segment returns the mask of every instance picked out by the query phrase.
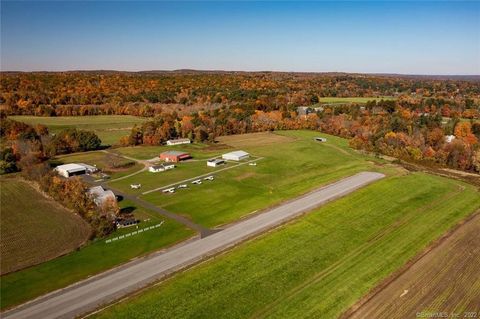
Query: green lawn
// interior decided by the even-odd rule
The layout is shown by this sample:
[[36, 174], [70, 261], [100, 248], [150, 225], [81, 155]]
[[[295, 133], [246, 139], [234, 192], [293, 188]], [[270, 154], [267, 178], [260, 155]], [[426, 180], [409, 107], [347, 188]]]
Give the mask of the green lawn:
[[480, 206], [478, 191], [472, 186], [456, 181], [421, 173], [389, 177], [342, 198], [255, 240], [242, 244], [231, 251], [199, 265], [147, 290], [139, 295], [96, 314], [97, 318], [330, 318], [335, 318], [387, 276], [403, 265], [435, 239]]
[[11, 116], [12, 119], [33, 125], [42, 124], [47, 126], [51, 133], [56, 133], [66, 128], [74, 128], [94, 131], [100, 138], [104, 145], [113, 145], [118, 143], [119, 139], [123, 136], [129, 135], [132, 127], [136, 124], [140, 124], [149, 119], [139, 117], [124, 115], [99, 115], [97, 116], [76, 116], [54, 117], [22, 116]]
[[[24, 270], [1, 277], [1, 308], [9, 307], [39, 296], [46, 293], [63, 287], [126, 262], [133, 258], [147, 254], [172, 245], [193, 235], [193, 231], [172, 220], [166, 219], [153, 212], [141, 208], [137, 208], [134, 203], [125, 200], [120, 202], [122, 208], [129, 207], [134, 210], [135, 217], [142, 221], [138, 227], [142, 228], [164, 222], [161, 227], [110, 243], [105, 243], [106, 239], [98, 240], [81, 249], [70, 254]], [[108, 238], [112, 238], [135, 230], [135, 226], [118, 230]]]
[[[147, 171], [142, 172], [131, 177], [108, 183], [113, 187], [121, 190], [125, 192], [138, 195], [145, 191], [168, 185], [185, 179], [215, 171], [224, 168], [229, 165], [215, 168], [207, 167], [205, 161], [197, 161], [199, 162], [180, 163], [176, 164], [176, 168], [163, 172], [154, 173]], [[129, 184], [135, 184], [138, 183], [142, 184], [142, 189], [131, 189]], [[161, 192], [157, 192], [154, 197], [158, 197]], [[228, 164], [231, 166], [235, 164]]]
[[[306, 131], [285, 131], [277, 134], [287, 137], [280, 143], [258, 145], [258, 141], [239, 142], [242, 149], [258, 157], [263, 157], [256, 166], [244, 165], [217, 173], [215, 181], [205, 182], [201, 185], [189, 185], [188, 189], [178, 191], [174, 194], [152, 193], [142, 196], [146, 200], [175, 213], [186, 215], [196, 222], [207, 227], [211, 227], [231, 222], [250, 213], [295, 197], [321, 185], [364, 170], [375, 170], [382, 169], [371, 162], [372, 158], [359, 155], [348, 148], [346, 140], [328, 136], [328, 143], [319, 143], [312, 140], [319, 133]], [[130, 183], [142, 183], [142, 188], [137, 194], [144, 191], [169, 184], [179, 180], [215, 171], [207, 166], [205, 161], [180, 164], [175, 170], [154, 174], [147, 172], [110, 184], [113, 186], [134, 193], [128, 189]], [[225, 142], [235, 144], [244, 136], [231, 136]], [[229, 162], [226, 167], [235, 165]]]
[[175, 150], [188, 152], [194, 159], [208, 159], [216, 156], [223, 153], [227, 152], [225, 148], [217, 149], [216, 150], [215, 146], [210, 147], [206, 144], [195, 143], [191, 144], [186, 144], [171, 146], [135, 146], [115, 148], [113, 151], [120, 154], [132, 157], [137, 159], [144, 160], [151, 159], [159, 156], [162, 152], [170, 150]]

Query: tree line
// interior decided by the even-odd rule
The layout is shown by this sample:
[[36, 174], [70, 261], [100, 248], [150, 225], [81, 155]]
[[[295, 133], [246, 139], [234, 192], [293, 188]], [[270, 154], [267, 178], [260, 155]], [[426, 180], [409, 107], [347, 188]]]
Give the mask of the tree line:
[[51, 157], [61, 154], [94, 150], [100, 147], [101, 141], [93, 132], [74, 129], [66, 129], [54, 135], [49, 134], [48, 128], [43, 125], [33, 126], [2, 117], [0, 124], [0, 136], [2, 143], [0, 158], [0, 170], [1, 174], [21, 171], [23, 177], [38, 184], [41, 190], [66, 207], [72, 210], [86, 220], [92, 226], [92, 237], [101, 237], [111, 232], [115, 227], [114, 222], [119, 210], [116, 202], [108, 201], [99, 206], [94, 203], [93, 198], [87, 194], [88, 186], [78, 177], [67, 179], [62, 178], [53, 172], [47, 161]]
[[221, 106], [241, 106], [263, 111], [276, 111], [282, 108], [316, 104], [324, 97], [369, 97], [386, 96], [403, 97], [408, 100], [425, 100], [428, 104], [430, 98], [441, 99], [457, 111], [462, 113], [469, 109], [478, 109], [478, 100], [480, 96], [480, 84], [474, 81], [444, 80], [353, 74], [280, 73], [276, 72], [178, 72], [140, 73], [112, 72], [9, 73], [3, 72], [0, 81], [0, 103], [2, 112], [6, 114], [49, 116], [114, 114], [125, 114], [151, 117], [171, 107], [185, 108], [212, 109]]
[[371, 102], [363, 107], [357, 105], [330, 107], [303, 115], [287, 109], [267, 112], [259, 110], [223, 107], [219, 109], [194, 113], [190, 115], [179, 116], [175, 112], [163, 113], [151, 120], [134, 127], [129, 135], [121, 138], [120, 145], [161, 145], [170, 139], [182, 137], [201, 142], [214, 142], [218, 136], [253, 132], [300, 129], [318, 130], [330, 134], [350, 139], [350, 145], [356, 149], [385, 154], [409, 161], [419, 162], [426, 165], [441, 165], [463, 170], [480, 172], [480, 122], [461, 120], [457, 117], [446, 119], [442, 116], [443, 108], [438, 109], [434, 105], [410, 108], [406, 107], [395, 101]]

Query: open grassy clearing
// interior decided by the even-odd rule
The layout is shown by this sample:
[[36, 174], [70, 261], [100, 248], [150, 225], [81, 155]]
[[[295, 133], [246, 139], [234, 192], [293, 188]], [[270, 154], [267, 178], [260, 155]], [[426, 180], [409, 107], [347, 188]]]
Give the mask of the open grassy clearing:
[[426, 247], [429, 243], [480, 206], [478, 191], [472, 186], [456, 181], [421, 173], [414, 173], [406, 175], [390, 177], [325, 206], [294, 222], [288, 224], [257, 239], [241, 245], [230, 252], [178, 275], [122, 303], [112, 306], [94, 316], [98, 318], [249, 318], [335, 318], [384, 278]]
[[90, 227], [82, 218], [64, 208], [54, 201], [47, 198], [40, 193], [26, 182], [17, 178], [7, 177], [0, 178], [1, 198], [0, 231], [1, 265], [1, 275], [41, 263], [72, 251], [89, 239], [90, 233]]
[[[139, 229], [164, 222], [161, 227], [130, 237], [106, 244], [105, 239], [94, 241], [80, 250], [33, 267], [1, 277], [1, 308], [10, 307], [51, 291], [67, 286], [75, 282], [106, 270], [135, 258], [172, 245], [193, 235], [193, 231], [174, 221], [166, 219], [153, 212], [137, 207], [134, 203], [124, 200], [119, 203], [122, 208], [133, 211], [136, 218], [142, 221], [139, 225]], [[135, 226], [118, 230], [108, 237], [113, 238], [136, 230]]]
[[100, 115], [96, 116], [76, 116], [54, 117], [24, 116], [11, 116], [11, 119], [33, 125], [42, 124], [47, 126], [51, 133], [56, 133], [66, 128], [74, 128], [94, 131], [100, 138], [103, 145], [112, 145], [117, 144], [120, 138], [129, 134], [132, 127], [136, 124], [140, 124], [149, 119], [139, 117], [124, 115]]
[[112, 179], [117, 178], [128, 175], [141, 169], [144, 167], [143, 165], [134, 161], [117, 156], [115, 159], [115, 162], [118, 167], [116, 168], [111, 168], [109, 162], [110, 158], [115, 155], [110, 155], [105, 152], [99, 151], [94, 151], [92, 152], [77, 153], [59, 156], [58, 156], [50, 162], [53, 164], [82, 163], [83, 163], [98, 167], [103, 172], [109, 175]]
[[383, 99], [384, 100], [393, 100], [396, 98], [389, 96], [385, 96], [383, 97], [321, 97], [319, 100], [320, 104], [325, 103], [342, 103], [340, 104], [349, 103], [366, 103], [366, 102], [374, 100], [379, 101]]
[[[143, 195], [142, 198], [172, 212], [190, 217], [193, 221], [206, 227], [211, 227], [231, 222], [251, 213], [305, 193], [312, 189], [363, 170], [379, 170], [383, 168], [373, 164], [370, 157], [365, 157], [349, 149], [345, 140], [328, 135], [328, 143], [315, 142], [312, 137], [319, 136], [318, 132], [304, 131], [286, 131], [275, 134], [271, 133], [250, 134], [224, 137], [220, 139], [220, 143], [230, 145], [235, 149], [242, 149], [257, 157], [263, 157], [256, 166], [245, 165], [215, 173], [215, 181], [205, 182], [201, 185], [189, 185], [188, 189], [180, 190], [173, 194], [165, 194], [158, 192]], [[205, 161], [192, 163], [181, 163], [175, 170], [154, 174], [147, 172], [110, 184], [113, 186], [131, 192], [128, 188], [130, 183], [142, 183], [141, 192], [154, 188], [168, 185], [176, 180], [172, 177], [176, 174], [180, 179], [194, 177], [207, 171], [214, 173], [214, 169], [207, 167]], [[228, 162], [227, 167], [234, 164]]]
[[473, 219], [460, 227], [443, 242], [425, 255], [398, 277], [388, 284], [364, 304], [354, 313], [345, 313], [344, 318], [414, 318], [417, 313], [433, 313], [437, 312], [458, 313], [463, 318], [465, 312], [480, 312], [480, 213]]
[[208, 159], [216, 156], [219, 154], [225, 153], [228, 149], [228, 147], [221, 145], [211, 145], [196, 143], [191, 144], [186, 144], [171, 146], [135, 146], [115, 148], [113, 151], [119, 154], [142, 160], [145, 160], [159, 157], [160, 153], [170, 150], [175, 150], [188, 152], [192, 155], [193, 159]]
[[[139, 195], [143, 192], [173, 183], [196, 176], [217, 171], [223, 168], [235, 165], [234, 163], [230, 163], [224, 166], [214, 168], [206, 166], [206, 161], [193, 161], [191, 162], [183, 162], [175, 164], [177, 168], [167, 171], [154, 173], [147, 171], [142, 172], [134, 176], [109, 183], [113, 187], [128, 193]], [[131, 189], [130, 184], [135, 184], [140, 183], [143, 187], [139, 189]], [[155, 194], [159, 196], [159, 193]]]

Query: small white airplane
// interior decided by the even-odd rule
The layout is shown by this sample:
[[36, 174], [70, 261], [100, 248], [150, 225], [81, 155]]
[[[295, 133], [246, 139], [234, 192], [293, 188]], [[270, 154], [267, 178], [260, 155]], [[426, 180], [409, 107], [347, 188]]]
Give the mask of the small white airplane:
[[187, 188], [187, 185], [185, 184], [180, 184], [182, 185], [178, 185], [177, 188], [178, 189]]
[[202, 183], [200, 179], [198, 179], [193, 181], [190, 183], [200, 185]]
[[141, 184], [132, 184], [129, 186], [133, 189], [140, 189], [141, 188]]
[[253, 162], [248, 164], [251, 166], [255, 166], [258, 164], [255, 162]]
[[214, 176], [208, 176], [203, 179], [206, 180], [213, 181], [214, 180]]
[[169, 188], [162, 191], [164, 193], [174, 193], [175, 192], [175, 188], [173, 187], [171, 188]]

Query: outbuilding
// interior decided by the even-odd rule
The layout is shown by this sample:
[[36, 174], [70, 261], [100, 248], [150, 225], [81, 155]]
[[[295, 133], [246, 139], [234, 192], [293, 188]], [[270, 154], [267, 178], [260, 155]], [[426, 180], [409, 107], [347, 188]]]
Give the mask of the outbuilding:
[[152, 172], [162, 172], [171, 169], [175, 168], [175, 165], [170, 163], [165, 163], [163, 164], [157, 165], [153, 165], [149, 167], [149, 171]]
[[93, 200], [97, 206], [101, 206], [102, 205], [108, 200], [112, 200], [116, 201], [116, 197], [114, 193], [110, 190], [106, 190], [101, 186], [93, 186], [95, 187], [91, 187], [88, 191], [88, 193], [93, 199]]
[[166, 142], [166, 144], [171, 146], [173, 145], [190, 144], [191, 142], [191, 140], [187, 138], [179, 138], [181, 139], [177, 139], [169, 140]]
[[78, 163], [78, 165], [82, 166], [86, 169], [86, 173], [88, 174], [92, 174], [97, 172], [98, 170], [99, 169], [95, 166], [90, 165], [88, 164], [82, 163]]
[[447, 143], [451, 143], [456, 137], [453, 135], [446, 135], [445, 138], [445, 142]]
[[212, 167], [217, 167], [217, 166], [225, 164], [225, 160], [221, 159], [211, 159], [207, 161], [207, 166]]
[[190, 154], [185, 152], [179, 151], [167, 151], [160, 154], [160, 159], [166, 162], [177, 162], [191, 158]]
[[60, 166], [55, 167], [55, 171], [60, 175], [67, 178], [73, 176], [78, 175], [82, 175], [87, 173], [87, 171], [85, 167], [81, 165], [73, 163], [69, 163], [71, 164], [58, 165]]
[[240, 151], [235, 151], [221, 155], [224, 160], [241, 161], [241, 160], [249, 158], [249, 153], [245, 152], [246, 151], [238, 150]]

